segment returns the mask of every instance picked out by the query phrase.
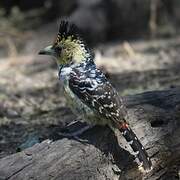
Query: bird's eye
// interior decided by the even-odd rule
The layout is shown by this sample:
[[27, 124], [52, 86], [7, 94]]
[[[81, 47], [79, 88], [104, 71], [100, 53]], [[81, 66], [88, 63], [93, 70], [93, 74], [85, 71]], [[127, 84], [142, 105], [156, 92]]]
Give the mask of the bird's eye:
[[62, 49], [62, 47], [58, 46], [55, 48], [56, 52], [60, 53]]

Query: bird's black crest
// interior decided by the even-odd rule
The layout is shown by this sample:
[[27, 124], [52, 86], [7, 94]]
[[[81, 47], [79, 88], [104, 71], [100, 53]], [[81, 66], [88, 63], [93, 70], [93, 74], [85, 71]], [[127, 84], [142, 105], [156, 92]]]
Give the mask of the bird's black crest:
[[75, 42], [81, 44], [79, 45], [83, 46], [86, 51], [86, 53], [88, 53], [92, 58], [93, 56], [92, 52], [91, 52], [83, 38], [81, 36], [81, 32], [77, 27], [76, 25], [68, 21], [64, 20], [63, 19], [60, 23], [59, 30], [57, 37], [55, 40], [54, 45], [55, 46], [59, 45], [59, 43], [63, 43], [63, 41], [69, 38], [71, 38], [72, 41], [75, 40]]
[[60, 24], [59, 29], [58, 36], [61, 38], [65, 38], [65, 39], [69, 37], [72, 37], [72, 39], [80, 39], [79, 30], [75, 25], [67, 21], [63, 20], [62, 20]]

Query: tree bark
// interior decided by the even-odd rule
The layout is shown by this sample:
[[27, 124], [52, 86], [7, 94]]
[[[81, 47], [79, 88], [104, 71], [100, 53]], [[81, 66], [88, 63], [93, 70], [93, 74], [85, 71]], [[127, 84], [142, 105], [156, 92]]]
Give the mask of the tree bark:
[[127, 105], [129, 117], [129, 122], [132, 128], [140, 139], [142, 143], [145, 147], [153, 162], [153, 170], [149, 172], [141, 172], [139, 171], [135, 162], [133, 162], [134, 158], [129, 152], [130, 149], [120, 134], [116, 134], [118, 138], [116, 138], [113, 132], [107, 127], [95, 127], [87, 131], [80, 137], [82, 140], [81, 142], [73, 139], [63, 138], [53, 142], [49, 140], [44, 141], [19, 153], [14, 154], [1, 159], [0, 162], [0, 180], [10, 179], [11, 180], [25, 180], [29, 179], [44, 180], [54, 179], [63, 180], [83, 180], [90, 179], [94, 180], [139, 179], [146, 179], [150, 180], [159, 179], [179, 179], [178, 174], [180, 163], [180, 125], [179, 121], [180, 113], [180, 88], [174, 88], [174, 89], [162, 91], [155, 91], [124, 97], [124, 101]]

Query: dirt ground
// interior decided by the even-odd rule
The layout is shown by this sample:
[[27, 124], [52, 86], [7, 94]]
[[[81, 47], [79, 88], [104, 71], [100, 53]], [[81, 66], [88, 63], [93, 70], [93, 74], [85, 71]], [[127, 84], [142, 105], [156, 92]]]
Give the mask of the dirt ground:
[[[39, 35], [35, 35], [34, 40], [29, 41], [29, 45], [26, 45], [26, 53], [17, 55], [16, 57], [2, 57], [0, 60], [0, 158], [19, 151], [45, 139], [55, 139], [62, 138], [58, 135], [58, 131], [62, 131], [66, 124], [76, 119], [67, 106], [62, 91], [61, 85], [58, 81], [56, 64], [52, 61], [50, 57], [42, 57], [37, 55], [38, 51], [50, 42], [52, 36], [49, 36], [49, 40], [44, 41], [43, 37], [37, 41], [36, 38]], [[115, 42], [103, 45], [101, 44], [94, 49], [97, 66], [102, 69], [113, 84], [118, 90], [121, 95], [136, 94], [144, 91], [173, 88], [180, 85], [180, 75], [179, 66], [180, 62], [179, 58], [180, 46], [180, 36], [168, 39], [150, 40], [142, 40], [126, 42]]]

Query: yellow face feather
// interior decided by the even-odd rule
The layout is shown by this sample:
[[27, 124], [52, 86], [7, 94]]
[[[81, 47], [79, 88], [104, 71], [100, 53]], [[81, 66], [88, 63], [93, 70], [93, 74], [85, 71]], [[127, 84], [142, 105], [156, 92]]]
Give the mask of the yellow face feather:
[[56, 45], [61, 47], [61, 52], [57, 58], [57, 62], [61, 64], [67, 64], [70, 62], [68, 61], [73, 61], [77, 63], [78, 63], [85, 59], [87, 53], [84, 47], [84, 46], [80, 40], [76, 39], [74, 39], [70, 36], [66, 38], [62, 38]]
[[85, 46], [84, 42], [80, 37], [75, 26], [72, 24], [70, 24], [66, 21], [62, 21], [60, 24], [60, 26], [58, 34], [53, 45], [47, 47], [42, 50], [41, 50], [39, 54], [52, 55], [56, 60], [58, 65], [76, 63], [80, 63], [80, 62], [85, 60], [91, 56], [90, 50], [89, 50], [87, 46]]

